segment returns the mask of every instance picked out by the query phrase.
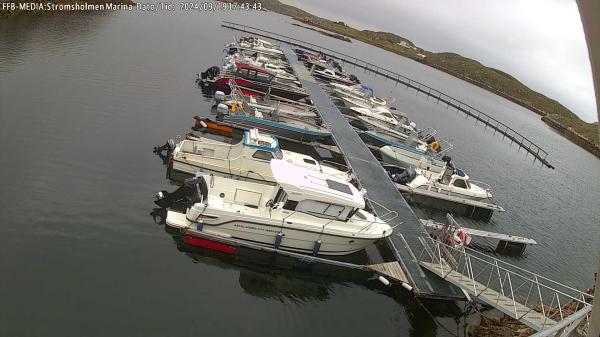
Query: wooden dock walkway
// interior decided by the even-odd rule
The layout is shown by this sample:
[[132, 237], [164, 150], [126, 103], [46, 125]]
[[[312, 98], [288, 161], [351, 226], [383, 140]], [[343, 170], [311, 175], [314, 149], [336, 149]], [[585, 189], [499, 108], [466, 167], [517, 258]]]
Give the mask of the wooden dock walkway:
[[244, 32], [254, 35], [260, 36], [319, 53], [331, 58], [337, 59], [343, 63], [352, 65], [364, 69], [369, 72], [401, 84], [407, 88], [411, 88], [432, 98], [438, 102], [442, 102], [455, 109], [474, 119], [479, 123], [494, 130], [494, 134], [499, 132], [503, 137], [508, 139], [533, 156], [534, 160], [538, 160], [547, 167], [554, 169], [548, 160], [548, 152], [544, 150], [516, 130], [486, 113], [470, 105], [448, 95], [437, 89], [409, 78], [408, 77], [357, 58], [322, 46], [258, 28], [226, 21], [223, 21], [222, 26], [226, 28]]

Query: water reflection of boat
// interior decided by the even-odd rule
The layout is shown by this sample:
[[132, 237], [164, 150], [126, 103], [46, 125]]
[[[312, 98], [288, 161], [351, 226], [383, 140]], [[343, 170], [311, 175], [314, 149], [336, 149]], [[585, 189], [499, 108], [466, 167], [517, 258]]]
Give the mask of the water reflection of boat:
[[[239, 270], [239, 284], [245, 293], [262, 298], [285, 299], [298, 303], [328, 300], [333, 285], [340, 283], [354, 282], [358, 284], [364, 284], [372, 278], [371, 273], [360, 270], [342, 268], [330, 265], [315, 264], [280, 255], [240, 247], [235, 255], [192, 245], [186, 242], [184, 235], [165, 225], [165, 230], [172, 238], [176, 244], [178, 250], [182, 252], [195, 263], [200, 263], [224, 269], [234, 269]], [[166, 209], [156, 208], [151, 213], [157, 224], [165, 224]], [[360, 261], [367, 258], [363, 253], [352, 255], [351, 260]]]

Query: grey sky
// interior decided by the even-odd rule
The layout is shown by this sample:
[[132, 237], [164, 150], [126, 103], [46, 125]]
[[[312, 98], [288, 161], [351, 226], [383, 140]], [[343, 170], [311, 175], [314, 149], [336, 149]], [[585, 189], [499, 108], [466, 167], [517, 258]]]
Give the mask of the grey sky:
[[499, 0], [495, 1], [481, 0], [330, 0], [281, 0], [320, 16], [340, 20], [357, 28], [390, 31], [409, 39], [419, 46], [432, 51], [450, 51], [475, 59], [486, 65], [508, 72], [533, 89], [559, 101], [587, 122], [597, 121], [594, 92], [591, 71], [586, 44], [577, 6], [574, 0]]

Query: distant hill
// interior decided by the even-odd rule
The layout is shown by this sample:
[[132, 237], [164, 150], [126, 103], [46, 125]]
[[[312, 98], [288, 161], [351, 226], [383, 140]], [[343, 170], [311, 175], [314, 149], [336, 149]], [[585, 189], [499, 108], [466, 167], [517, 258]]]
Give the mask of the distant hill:
[[[593, 123], [586, 123], [559, 102], [529, 88], [514, 77], [500, 70], [488, 67], [475, 60], [450, 52], [434, 53], [418, 47], [411, 41], [395, 34], [388, 32], [378, 32], [367, 30], [359, 30], [349, 26], [342, 22], [337, 22], [322, 18], [290, 5], [284, 4], [277, 0], [262, 0], [262, 8], [292, 17], [301, 22], [364, 42], [400, 55], [417, 60], [495, 93], [508, 99], [542, 116], [543, 121], [580, 146], [600, 157], [600, 136], [597, 122]], [[426, 55], [425, 61], [416, 54]], [[235, 0], [226, 0], [226, 2], [246, 2]]]
[[[86, 3], [91, 5], [100, 4], [105, 4], [109, 3], [112, 4], [135, 5], [135, 3], [131, 0], [11, 0], [10, 2], [17, 4], [22, 3], [52, 4], [63, 5], [73, 5], [77, 4], [82, 5]], [[0, 18], [15, 14], [24, 14], [31, 13], [33, 14], [46, 13], [49, 11], [37, 10], [21, 10], [17, 7], [15, 10], [5, 9], [0, 9]]]

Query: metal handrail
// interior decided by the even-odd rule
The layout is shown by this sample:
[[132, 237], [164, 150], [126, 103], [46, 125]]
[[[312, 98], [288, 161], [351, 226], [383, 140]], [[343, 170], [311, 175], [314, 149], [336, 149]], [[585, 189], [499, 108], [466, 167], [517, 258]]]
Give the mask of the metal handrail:
[[[591, 305], [582, 299], [593, 299], [594, 296], [568, 286], [559, 283], [500, 260], [487, 256], [487, 260], [477, 256], [475, 252], [468, 248], [464, 248], [458, 249], [441, 242], [430, 239], [435, 245], [435, 250], [441, 252], [442, 247], [448, 251], [463, 255], [468, 262], [468, 267], [471, 271], [471, 277], [473, 274], [473, 260], [483, 263], [487, 267], [491, 266], [493, 271], [495, 270], [499, 279], [500, 291], [504, 296], [508, 296], [503, 286], [509, 281], [505, 280], [512, 275], [526, 282], [530, 282], [538, 288], [539, 299], [543, 304], [542, 293], [544, 289], [553, 292], [552, 296], [562, 296], [584, 305]], [[444, 263], [445, 259], [439, 253], [435, 260], [430, 256], [432, 262], [439, 263], [437, 259], [442, 258], [442, 264], [446, 265], [439, 270], [444, 272], [448, 269], [457, 270], [450, 265]], [[550, 282], [563, 289], [557, 289], [539, 280]], [[521, 274], [524, 271], [532, 276], [528, 276]], [[568, 292], [575, 292], [577, 296], [566, 293]], [[514, 271], [508, 268], [516, 268], [519, 272]], [[503, 274], [505, 281], [501, 281]], [[509, 295], [515, 297], [514, 292]], [[542, 311], [546, 310], [542, 306]], [[506, 264], [507, 267], [501, 266]]]
[[[544, 318], [543, 322], [530, 323], [541, 331], [535, 336], [552, 336], [558, 331], [562, 331], [561, 336], [566, 336], [575, 329], [580, 328], [580, 332], [588, 329], [590, 323], [589, 316], [592, 306], [585, 298], [590, 297], [587, 293], [581, 292], [579, 297], [573, 297], [560, 290], [548, 286], [539, 282], [537, 277], [531, 280], [529, 289], [524, 305], [518, 302], [519, 295], [516, 291], [528, 283], [527, 279], [520, 285], [516, 287], [515, 279], [523, 276], [500, 267], [496, 258], [493, 263], [487, 264], [483, 270], [474, 276], [474, 266], [472, 258], [478, 259], [463, 249], [458, 261], [453, 268], [442, 254], [442, 246], [447, 251], [451, 252], [453, 248], [436, 241], [435, 249], [432, 254], [425, 246], [419, 257], [420, 262], [425, 254], [430, 258], [434, 266], [438, 265], [443, 279], [448, 276], [452, 270], [457, 271], [462, 262], [463, 267], [460, 273], [468, 278], [473, 288], [473, 294], [477, 297], [482, 296], [485, 290], [493, 286], [491, 282], [493, 272], [497, 272], [500, 290], [495, 301], [498, 301], [501, 295], [509, 298], [513, 305], [503, 310], [513, 310], [513, 318], [527, 322], [526, 316], [533, 310], [532, 303], [528, 303], [531, 297], [531, 291], [535, 285], [538, 292], [539, 302], [539, 310]], [[485, 284], [477, 279], [488, 267], [490, 271], [488, 280]], [[546, 311], [547, 304], [543, 300], [549, 297], [543, 293], [550, 292], [552, 300], [548, 306], [552, 310]], [[574, 311], [568, 314], [564, 311], [567, 305], [575, 305]], [[519, 316], [518, 307], [529, 307], [528, 311]], [[561, 304], [561, 296], [567, 299], [566, 304]], [[486, 287], [478, 290], [477, 283], [482, 284]], [[553, 320], [551, 326], [547, 327], [549, 320]], [[573, 288], [558, 284], [567, 289]], [[556, 301], [557, 307], [553, 308]], [[507, 291], [503, 291], [507, 285]]]
[[[249, 33], [265, 36], [272, 39], [294, 45], [317, 52], [327, 56], [339, 59], [345, 59], [346, 62], [368, 68], [391, 79], [402, 80], [418, 90], [432, 94], [440, 99], [442, 98], [453, 106], [477, 116], [477, 118], [483, 120], [478, 116], [484, 116], [487, 124], [496, 124], [495, 128], [500, 132], [510, 138], [521, 141], [524, 145], [526, 141], [532, 149], [530, 152], [538, 154], [541, 152], [546, 159], [548, 152], [539, 147], [517, 131], [493, 117], [468, 104], [458, 100], [432, 87], [417, 81], [411, 79], [405, 76], [378, 66], [371, 63], [343, 53], [305, 41], [268, 31], [258, 28], [227, 21], [222, 21], [225, 27], [236, 29], [236, 27], [241, 27]], [[499, 126], [502, 126], [502, 131]]]

